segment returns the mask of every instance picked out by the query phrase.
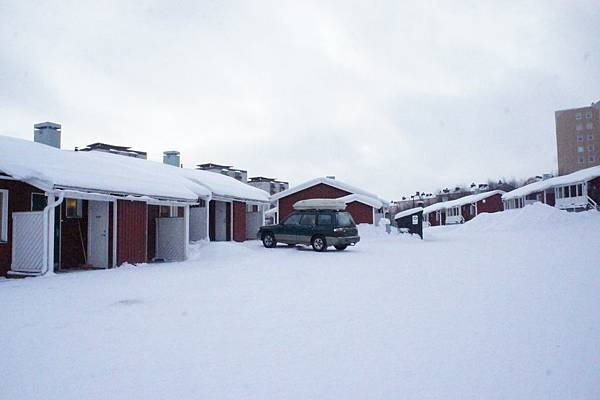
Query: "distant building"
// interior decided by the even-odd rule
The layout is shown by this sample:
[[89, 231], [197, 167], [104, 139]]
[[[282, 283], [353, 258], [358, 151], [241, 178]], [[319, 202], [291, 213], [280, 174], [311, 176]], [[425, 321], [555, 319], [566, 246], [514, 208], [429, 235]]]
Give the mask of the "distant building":
[[261, 177], [260, 176], [249, 178], [248, 183], [250, 185], [263, 190], [272, 195], [283, 191], [289, 189], [289, 183], [284, 181], [280, 181], [274, 178]]
[[82, 149], [77, 150], [80, 151], [99, 151], [126, 156], [143, 159], [147, 159], [147, 153], [142, 151], [132, 150], [131, 147], [119, 146], [103, 143], [93, 143]]
[[565, 175], [580, 170], [595, 166], [600, 165], [600, 100], [586, 107], [555, 111], [555, 116], [558, 162], [558, 172], [559, 176]]
[[218, 173], [232, 177], [242, 182], [247, 183], [247, 171], [241, 169], [233, 168], [233, 166], [216, 164], [214, 163], [205, 163], [197, 165], [197, 169], [212, 172]]

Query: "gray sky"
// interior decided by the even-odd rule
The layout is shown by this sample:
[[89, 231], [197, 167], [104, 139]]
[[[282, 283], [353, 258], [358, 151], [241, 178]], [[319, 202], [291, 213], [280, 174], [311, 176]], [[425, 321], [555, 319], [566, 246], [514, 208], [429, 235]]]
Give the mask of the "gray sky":
[[31, 139], [33, 123], [49, 120], [63, 124], [63, 149], [99, 141], [129, 146], [148, 152], [151, 159], [161, 160], [163, 150], [180, 150], [185, 166], [206, 162], [226, 163], [248, 170], [250, 175], [267, 175], [297, 183], [317, 176], [332, 175], [393, 200], [416, 190], [431, 191], [443, 186], [502, 177], [526, 177], [556, 169], [554, 110], [587, 105], [600, 99], [600, 8], [597, 1], [440, 1], [289, 2], [231, 1], [113, 1], [0, 1], [0, 133]]

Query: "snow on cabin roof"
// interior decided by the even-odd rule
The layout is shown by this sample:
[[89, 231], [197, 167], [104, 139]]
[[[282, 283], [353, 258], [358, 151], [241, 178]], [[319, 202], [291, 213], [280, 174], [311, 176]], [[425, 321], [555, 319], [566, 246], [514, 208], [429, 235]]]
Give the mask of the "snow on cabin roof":
[[335, 179], [324, 177], [320, 177], [308, 181], [278, 193], [270, 197], [272, 201], [280, 199], [314, 186], [320, 184], [324, 184], [354, 194], [362, 195], [379, 200], [385, 205], [389, 205], [389, 202], [372, 193], [368, 192]]
[[423, 207], [416, 207], [398, 213], [396, 214], [395, 215], [394, 219], [399, 219], [403, 217], [409, 216], [415, 214], [424, 210]]
[[377, 209], [382, 208], [384, 205], [382, 201], [377, 198], [372, 197], [359, 194], [352, 194], [336, 199], [342, 201], [347, 204], [354, 202], [359, 202], [370, 206]]
[[211, 194], [206, 188], [172, 172], [174, 167], [153, 161], [101, 152], [78, 152], [58, 149], [42, 144], [16, 138], [0, 135], [0, 171], [44, 190], [63, 188], [91, 191], [146, 196], [159, 199], [173, 199], [195, 201], [200, 197], [206, 197]]
[[265, 216], [271, 216], [276, 214], [277, 212], [278, 214], [278, 207], [274, 207], [265, 212]]
[[440, 210], [464, 205], [469, 204], [476, 203], [482, 200], [497, 194], [504, 194], [505, 192], [501, 190], [495, 190], [493, 191], [485, 192], [477, 194], [465, 196], [455, 200], [443, 202], [436, 203], [424, 208], [423, 212], [426, 214]]
[[244, 183], [232, 177], [225, 175], [203, 170], [171, 167], [177, 170], [186, 178], [208, 189], [215, 196], [246, 201], [253, 201], [263, 203], [269, 203], [269, 194], [263, 190]]
[[530, 194], [539, 192], [559, 186], [579, 183], [591, 180], [600, 177], [600, 166], [595, 166], [574, 172], [570, 174], [551, 178], [531, 183], [511, 191], [502, 196], [503, 201], [526, 196]]

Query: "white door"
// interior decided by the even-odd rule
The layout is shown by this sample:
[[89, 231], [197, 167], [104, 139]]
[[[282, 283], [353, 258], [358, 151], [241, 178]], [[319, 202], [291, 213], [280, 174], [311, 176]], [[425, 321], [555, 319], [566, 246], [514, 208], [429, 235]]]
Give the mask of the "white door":
[[226, 241], [227, 237], [227, 211], [226, 209], [227, 205], [225, 202], [217, 201], [215, 203], [215, 241]]
[[108, 268], [108, 240], [109, 218], [109, 203], [100, 201], [88, 201], [88, 246], [87, 263], [96, 268]]

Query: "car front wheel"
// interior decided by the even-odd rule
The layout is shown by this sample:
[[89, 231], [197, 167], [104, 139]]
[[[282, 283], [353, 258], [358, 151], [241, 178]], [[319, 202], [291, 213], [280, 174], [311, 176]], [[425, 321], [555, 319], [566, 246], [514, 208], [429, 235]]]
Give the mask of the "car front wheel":
[[324, 252], [327, 248], [327, 246], [325, 238], [321, 236], [317, 236], [312, 239], [312, 247], [315, 251], [320, 252]]
[[276, 246], [277, 243], [274, 236], [271, 232], [268, 232], [263, 235], [262, 242], [265, 248], [272, 248]]

